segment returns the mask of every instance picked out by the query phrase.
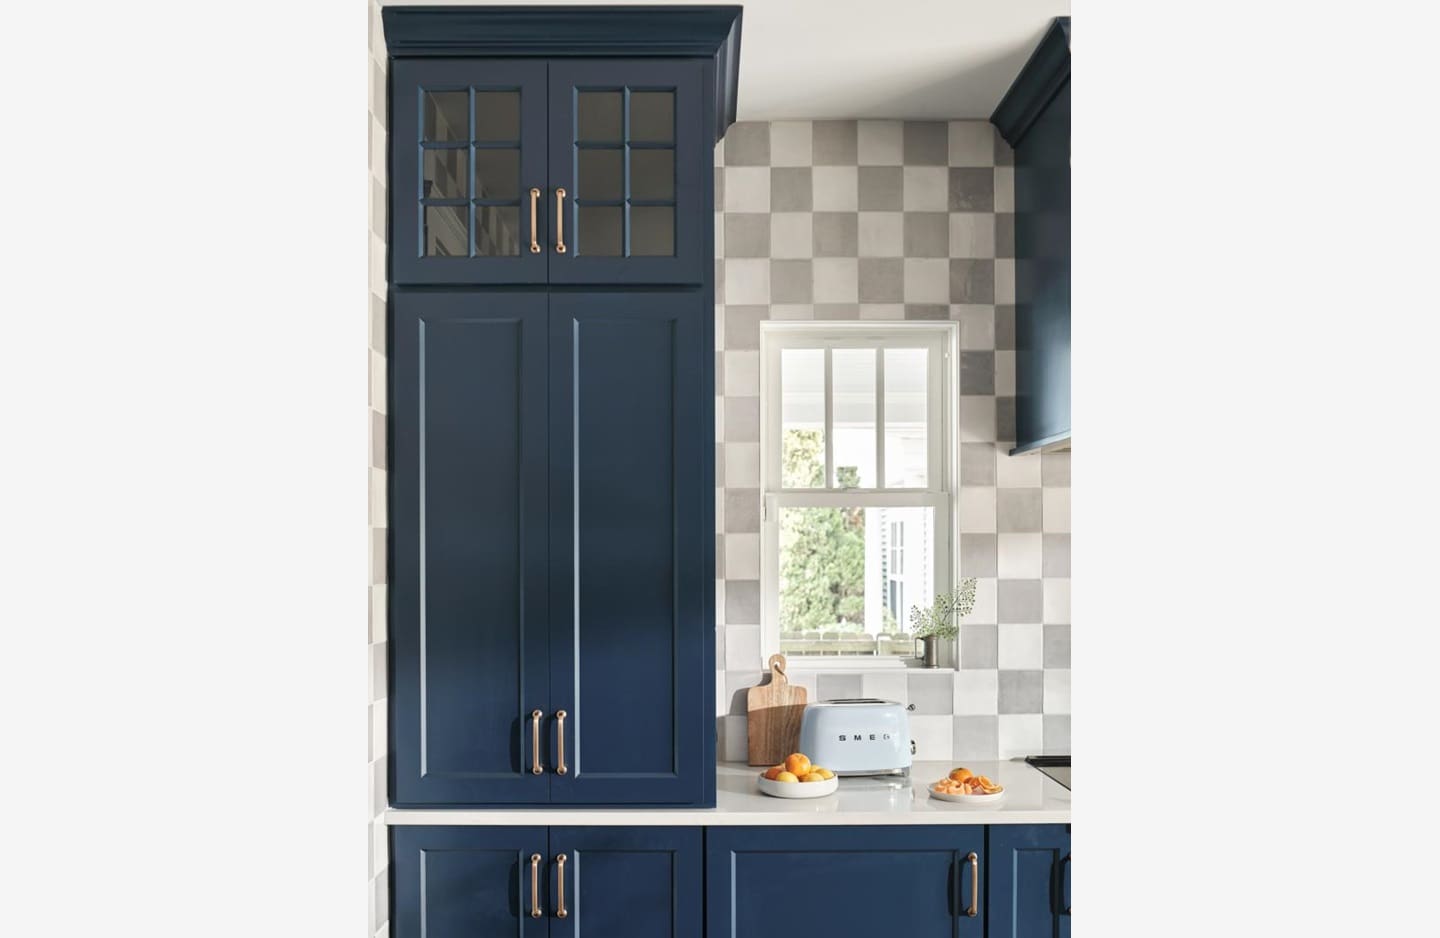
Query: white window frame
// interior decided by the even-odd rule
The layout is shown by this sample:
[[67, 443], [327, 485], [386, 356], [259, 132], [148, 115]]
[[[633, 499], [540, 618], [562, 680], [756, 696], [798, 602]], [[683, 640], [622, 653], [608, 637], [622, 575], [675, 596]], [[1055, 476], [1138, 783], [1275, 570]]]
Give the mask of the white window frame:
[[[861, 501], [866, 507], [930, 507], [935, 511], [935, 556], [934, 585], [937, 593], [947, 591], [958, 579], [955, 499], [958, 489], [957, 408], [958, 323], [948, 322], [799, 322], [761, 322], [761, 619], [761, 667], [779, 648], [779, 511], [785, 507], [847, 507]], [[928, 488], [834, 488], [833, 434], [830, 397], [831, 371], [829, 350], [837, 348], [925, 347], [929, 352]], [[781, 350], [787, 348], [826, 348], [826, 488], [786, 489], [782, 486], [780, 372]], [[919, 666], [919, 657], [848, 655], [824, 656], [787, 656], [789, 667], [814, 670], [877, 670]], [[877, 479], [884, 484], [883, 368], [880, 364], [877, 391]]]

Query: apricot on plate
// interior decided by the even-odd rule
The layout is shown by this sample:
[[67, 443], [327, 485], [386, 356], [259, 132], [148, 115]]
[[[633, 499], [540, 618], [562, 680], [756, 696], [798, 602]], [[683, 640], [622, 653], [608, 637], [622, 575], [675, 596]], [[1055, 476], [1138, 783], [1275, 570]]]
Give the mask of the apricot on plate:
[[948, 777], [953, 781], [959, 782], [963, 782], [973, 777], [974, 773], [967, 768], [959, 767], [954, 769], [950, 772]]
[[779, 774], [785, 770], [783, 764], [770, 767], [763, 773], [763, 777], [770, 780], [775, 780]]
[[813, 771], [800, 778], [804, 782], [821, 782], [825, 781], [824, 775], [818, 772]]
[[813, 767], [812, 765], [812, 771], [817, 772], [826, 780], [833, 779], [835, 776], [833, 772], [827, 768]]
[[793, 753], [787, 757], [784, 764], [786, 770], [798, 777], [808, 774], [811, 769], [811, 761], [804, 753]]
[[774, 780], [781, 782], [791, 783], [800, 781], [794, 773], [787, 771], [782, 771], [777, 774]]

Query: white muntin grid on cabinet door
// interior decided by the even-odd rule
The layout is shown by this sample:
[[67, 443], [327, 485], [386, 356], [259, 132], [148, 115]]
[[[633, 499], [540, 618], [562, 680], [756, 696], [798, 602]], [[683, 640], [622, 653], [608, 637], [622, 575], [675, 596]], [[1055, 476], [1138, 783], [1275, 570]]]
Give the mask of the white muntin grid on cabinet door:
[[790, 679], [808, 688], [812, 699], [865, 694], [916, 704], [910, 716], [921, 758], [982, 758], [1070, 750], [1069, 453], [1008, 457], [1014, 438], [1014, 154], [986, 121], [796, 121], [736, 123], [716, 151], [717, 635], [717, 701], [723, 755], [745, 757], [744, 691], [762, 677], [761, 512], [760, 323], [793, 320], [946, 320], [958, 323], [953, 564], [960, 575], [978, 577], [976, 609], [962, 625], [951, 668], [855, 671], [792, 668]]

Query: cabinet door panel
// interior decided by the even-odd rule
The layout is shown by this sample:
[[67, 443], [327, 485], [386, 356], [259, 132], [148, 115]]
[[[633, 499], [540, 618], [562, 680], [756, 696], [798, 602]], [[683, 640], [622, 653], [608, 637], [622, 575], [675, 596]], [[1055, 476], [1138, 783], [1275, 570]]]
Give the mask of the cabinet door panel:
[[713, 772], [713, 678], [714, 619], [709, 602], [713, 543], [711, 368], [701, 293], [669, 294], [556, 294], [551, 297], [551, 367], [552, 708], [569, 713], [564, 735], [569, 773], [552, 777], [552, 801], [579, 803], [696, 803], [706, 795], [704, 778]]
[[[547, 938], [551, 921], [547, 866], [547, 830], [542, 827], [471, 827], [399, 826], [391, 829], [393, 891], [392, 934], [397, 938]], [[540, 855], [537, 876], [540, 918], [531, 917], [531, 856]]]
[[988, 846], [991, 863], [988, 889], [990, 910], [989, 938], [1069, 938], [1071, 917], [1069, 912], [1070, 896], [1069, 870], [1070, 834], [1069, 825], [993, 825], [988, 830]]
[[707, 831], [707, 934], [713, 938], [750, 938], [783, 934], [983, 936], [984, 910], [977, 905], [977, 916], [967, 915], [974, 893], [968, 854], [975, 853], [979, 870], [984, 871], [983, 828], [966, 826], [859, 827], [711, 828]]
[[[542, 246], [546, 216], [546, 65], [542, 62], [519, 60], [397, 60], [391, 69], [391, 258], [394, 283], [542, 283], [546, 280], [548, 253]], [[531, 188], [537, 189], [535, 228], [531, 228]]]
[[391, 360], [393, 451], [390, 531], [392, 538], [391, 610], [393, 798], [399, 804], [545, 802], [549, 776], [531, 774], [531, 710], [548, 710], [546, 575], [546, 300], [542, 295], [399, 295], [394, 300], [394, 346]]
[[[559, 60], [549, 63], [550, 183], [553, 191], [564, 187], [563, 231], [551, 230], [550, 282], [608, 284], [701, 283], [713, 262], [713, 149], [705, 132], [712, 103], [704, 91], [707, 76], [700, 61], [658, 60]], [[563, 233], [564, 253], [556, 249]]]
[[565, 893], [569, 915], [550, 924], [553, 938], [573, 938], [619, 936], [626, 938], [692, 938], [703, 933], [703, 853], [701, 828], [635, 827], [628, 828], [574, 827], [550, 829], [551, 858], [562, 853], [567, 855]]

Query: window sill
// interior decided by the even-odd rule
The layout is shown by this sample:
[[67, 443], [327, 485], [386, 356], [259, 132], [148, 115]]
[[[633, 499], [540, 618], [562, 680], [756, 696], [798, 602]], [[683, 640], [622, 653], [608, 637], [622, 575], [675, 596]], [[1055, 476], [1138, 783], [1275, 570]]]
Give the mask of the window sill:
[[925, 669], [922, 658], [917, 657], [903, 658], [893, 657], [855, 656], [851, 657], [837, 656], [794, 656], [786, 654], [786, 670], [821, 671], [876, 671], [910, 669], [929, 670], [954, 670], [948, 667]]

